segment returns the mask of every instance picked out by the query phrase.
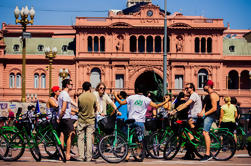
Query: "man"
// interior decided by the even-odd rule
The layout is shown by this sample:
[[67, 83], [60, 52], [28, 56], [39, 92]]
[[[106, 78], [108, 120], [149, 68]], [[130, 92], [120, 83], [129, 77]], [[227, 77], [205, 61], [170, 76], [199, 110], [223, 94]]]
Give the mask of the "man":
[[92, 93], [96, 96], [98, 102], [99, 112], [97, 112], [97, 121], [101, 120], [103, 117], [107, 115], [107, 104], [109, 104], [115, 109], [113, 110], [117, 110], [117, 108], [115, 104], [111, 99], [105, 92], [106, 88], [105, 84], [101, 82], [101, 83], [98, 84], [95, 90], [96, 91]]
[[[185, 109], [189, 106], [188, 115], [188, 123], [192, 131], [193, 131], [194, 127], [195, 127], [194, 123], [197, 122], [198, 114], [199, 113], [201, 112], [202, 108], [202, 104], [201, 99], [199, 96], [195, 91], [195, 87], [193, 83], [187, 83], [185, 86], [185, 88], [186, 92], [190, 95], [189, 99], [183, 104], [182, 104], [175, 109], [174, 110], [172, 114], [174, 114], [178, 111], [181, 111]], [[195, 158], [195, 156], [193, 152], [193, 148], [192, 145], [188, 144], [186, 145], [187, 151], [183, 159], [190, 160]], [[194, 138], [189, 132], [189, 136], [192, 141]]]
[[214, 85], [213, 81], [209, 80], [204, 84], [204, 91], [208, 93], [208, 94], [209, 95], [205, 96], [203, 109], [198, 115], [198, 117], [200, 117], [204, 118], [203, 133], [205, 140], [206, 148], [206, 152], [204, 156], [201, 160], [202, 161], [207, 161], [211, 159], [212, 159], [212, 157], [210, 151], [210, 142], [211, 142], [209, 134], [210, 129], [216, 117], [217, 112], [215, 112], [219, 109], [220, 109], [219, 103], [220, 99], [218, 94], [213, 90], [213, 85]]
[[[97, 109], [97, 100], [95, 96], [91, 91], [91, 86], [90, 82], [84, 82], [82, 86], [83, 92], [79, 97], [78, 100], [79, 114], [77, 130], [78, 138], [78, 144], [79, 158], [80, 160], [90, 162], [92, 158], [92, 152], [93, 138], [93, 134], [95, 130], [95, 113]], [[86, 149], [85, 146], [85, 135], [86, 137]]]
[[74, 132], [73, 122], [71, 119], [71, 97], [70, 99], [69, 93], [72, 89], [73, 83], [72, 85], [72, 80], [68, 79], [66, 79], [62, 81], [62, 90], [58, 98], [59, 111], [58, 118], [59, 127], [60, 133], [60, 140], [63, 147], [64, 145], [64, 140], [65, 136], [67, 138], [66, 149], [66, 159], [69, 160], [70, 160], [71, 156], [70, 157], [71, 139], [72, 135]]
[[[143, 95], [143, 87], [139, 86], [136, 90], [136, 94], [134, 95], [129, 96], [126, 100], [121, 101], [117, 95], [117, 94], [114, 90], [114, 95], [119, 104], [123, 105], [127, 104], [128, 106], [128, 119], [135, 119], [135, 121], [133, 125], [132, 123], [132, 127], [136, 128], [140, 128], [140, 133], [144, 133], [145, 113], [146, 115], [147, 108], [150, 104], [151, 107], [158, 108], [162, 106], [168, 102], [168, 101], [165, 97], [165, 101], [159, 104], [155, 104], [155, 103], [151, 101], [151, 99]], [[128, 160], [130, 155], [130, 153], [128, 153], [128, 155], [126, 158], [126, 160]], [[138, 138], [143, 137], [141, 134]], [[141, 141], [140, 139], [139, 141]]]

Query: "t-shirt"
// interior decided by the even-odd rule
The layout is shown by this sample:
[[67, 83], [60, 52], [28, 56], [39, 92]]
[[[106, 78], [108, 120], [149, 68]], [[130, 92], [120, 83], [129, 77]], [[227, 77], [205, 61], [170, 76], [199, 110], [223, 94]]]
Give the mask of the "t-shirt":
[[148, 118], [154, 117], [153, 116], [153, 112], [155, 108], [154, 108], [149, 105], [147, 107], [147, 111], [145, 116]]
[[58, 102], [59, 108], [58, 118], [59, 118], [59, 114], [60, 115], [63, 103], [63, 102], [67, 102], [67, 104], [66, 108], [65, 113], [62, 118], [63, 119], [67, 119], [71, 118], [71, 113], [70, 115], [71, 111], [71, 99], [69, 95], [66, 91], [63, 90], [60, 94], [58, 98]]
[[[119, 119], [122, 119], [127, 120], [127, 115], [128, 117], [127, 112], [127, 105], [123, 105], [119, 106], [121, 105], [117, 102], [114, 104], [118, 107], [117, 108], [119, 107], [118, 111], [119, 110], [120, 113], [121, 111], [122, 115], [116, 117]], [[122, 101], [126, 100], [124, 99], [120, 100]]]
[[188, 118], [197, 118], [197, 114], [201, 112], [202, 110], [202, 103], [201, 99], [197, 93], [193, 92], [190, 97], [190, 98], [188, 99], [193, 101], [190, 105], [190, 107], [188, 113]]
[[9, 114], [8, 118], [9, 117], [10, 118], [14, 118], [14, 112], [10, 111]]
[[232, 104], [229, 105], [229, 106], [226, 104], [224, 104], [221, 108], [224, 112], [224, 113], [223, 117], [222, 122], [235, 122], [235, 112], [237, 111], [236, 107]]
[[127, 101], [128, 109], [128, 119], [135, 119], [136, 122], [145, 122], [145, 115], [147, 110], [147, 106], [150, 104], [151, 100], [150, 98], [143, 96], [145, 95], [140, 95], [136, 94], [136, 95], [129, 96], [126, 100]]
[[97, 102], [97, 100], [94, 94], [90, 92], [84, 92], [79, 96], [78, 101], [79, 112], [78, 115], [78, 120], [80, 123], [89, 124], [94, 124], [95, 120], [95, 109]]

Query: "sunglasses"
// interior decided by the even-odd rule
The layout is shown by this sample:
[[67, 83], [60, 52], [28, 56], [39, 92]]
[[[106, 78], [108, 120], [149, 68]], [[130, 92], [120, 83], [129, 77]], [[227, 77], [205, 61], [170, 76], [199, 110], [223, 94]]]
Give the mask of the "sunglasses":
[[185, 90], [187, 90], [192, 87], [187, 87], [189, 88], [185, 88]]
[[105, 88], [103, 87], [98, 88], [101, 90], [105, 90]]

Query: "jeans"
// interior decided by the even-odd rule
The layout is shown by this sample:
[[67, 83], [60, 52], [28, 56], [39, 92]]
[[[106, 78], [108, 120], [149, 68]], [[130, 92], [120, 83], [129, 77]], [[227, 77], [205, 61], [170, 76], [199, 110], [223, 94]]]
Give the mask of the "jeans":
[[213, 123], [215, 118], [211, 117], [212, 116], [207, 116], [204, 120], [203, 129], [204, 131], [209, 132], [211, 128], [212, 124]]

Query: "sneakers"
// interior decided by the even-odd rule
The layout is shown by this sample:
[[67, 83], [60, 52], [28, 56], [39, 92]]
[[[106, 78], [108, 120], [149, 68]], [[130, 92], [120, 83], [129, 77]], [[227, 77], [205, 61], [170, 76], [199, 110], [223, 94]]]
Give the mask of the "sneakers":
[[211, 154], [210, 156], [208, 155], [204, 155], [204, 157], [199, 161], [204, 162], [211, 160], [213, 158]]

